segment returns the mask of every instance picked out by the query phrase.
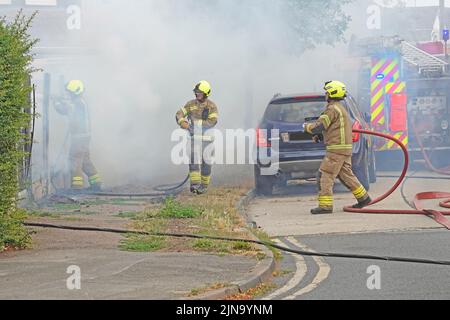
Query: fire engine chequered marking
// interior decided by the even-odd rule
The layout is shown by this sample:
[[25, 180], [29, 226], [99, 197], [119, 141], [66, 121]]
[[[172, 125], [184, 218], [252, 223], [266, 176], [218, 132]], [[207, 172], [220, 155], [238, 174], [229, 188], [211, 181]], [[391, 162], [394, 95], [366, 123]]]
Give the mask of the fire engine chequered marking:
[[[385, 64], [384, 63], [381, 69], [375, 69], [376, 67], [377, 66], [373, 67], [372, 72], [372, 78], [371, 87], [372, 91], [376, 92], [379, 90], [375, 90], [378, 86], [383, 85], [391, 80], [392, 76], [388, 78], [388, 74], [393, 71], [395, 67], [397, 67], [393, 73], [394, 74], [398, 72], [399, 72], [397, 60], [387, 60]], [[384, 76], [383, 79], [378, 79], [377, 76], [381, 74], [385, 75]]]
[[396, 94], [401, 93], [405, 90], [406, 86], [405, 82], [394, 82], [390, 83], [387, 83], [385, 88], [386, 92], [384, 93], [382, 89], [372, 100], [372, 123], [379, 124], [384, 124], [385, 122], [384, 115], [385, 117], [384, 108], [384, 94]]
[[[387, 148], [390, 149], [392, 149], [395, 143], [396, 142], [390, 141], [387, 144]], [[401, 131], [400, 133], [396, 133], [394, 136], [395, 138], [400, 140], [403, 134]]]
[[398, 81], [400, 77], [400, 70], [398, 70], [394, 75], [394, 81]]
[[383, 92], [384, 94], [383, 90], [380, 90], [379, 92], [374, 95], [373, 96], [371, 100], [371, 104], [373, 109], [377, 109], [376, 108], [375, 104], [379, 101], [383, 102], [384, 101]]
[[402, 85], [404, 85], [404, 83], [400, 82], [394, 82], [392, 83], [388, 83], [386, 86], [386, 94], [392, 94], [401, 93], [402, 91]]
[[384, 125], [385, 123], [385, 116], [384, 112], [382, 113], [380, 113], [374, 120], [373, 118], [373, 123], [376, 123], [378, 125]]
[[373, 112], [372, 120], [372, 124], [379, 125], [384, 125], [385, 121], [384, 103], [378, 107], [378, 109]]
[[[386, 91], [397, 92], [403, 85], [399, 82], [392, 82], [392, 79], [397, 79], [400, 77], [399, 64], [397, 59], [381, 59], [376, 64], [376, 60], [372, 60], [372, 74], [371, 81], [372, 79], [371, 88], [371, 102], [372, 124], [377, 125], [385, 125], [385, 97]], [[380, 74], [385, 75], [381, 80], [376, 77]]]
[[395, 73], [398, 72], [399, 68], [398, 64], [395, 62], [394, 62], [386, 69], [384, 74], [386, 75], [384, 79], [377, 85], [379, 86], [372, 87], [374, 91], [375, 92], [379, 92], [380, 90], [384, 90], [385, 87], [387, 83], [391, 82], [392, 79]]
[[377, 77], [380, 73], [381, 70], [383, 70], [388, 67], [391, 62], [384, 60], [386, 59], [381, 59], [374, 67], [373, 65], [371, 76], [371, 83], [375, 83], [373, 82], [377, 81]]
[[[395, 64], [394, 64], [393, 60], [387, 60], [380, 69], [375, 69], [375, 67], [372, 71], [373, 75], [373, 80], [371, 83], [371, 89], [374, 90], [379, 84], [390, 80], [386, 78], [387, 73], [392, 70]], [[384, 75], [383, 76], [382, 78], [377, 77], [380, 75]]]
[[384, 106], [384, 96], [382, 96], [377, 103], [378, 104], [373, 105], [372, 112], [372, 123], [379, 124], [384, 124], [385, 111]]
[[383, 111], [384, 101], [384, 96], [383, 99], [378, 100], [383, 102], [381, 103], [383, 104], [378, 105], [374, 106], [372, 114], [372, 119], [374, 119]]
[[[401, 141], [405, 146], [408, 146], [409, 141], [409, 137], [408, 132], [399, 132], [395, 134], [394, 133], [394, 137]], [[396, 145], [396, 144], [392, 142], [388, 142], [381, 148], [379, 149], [382, 151], [393, 149], [399, 149], [400, 147]]]
[[379, 108], [381, 107], [379, 106], [384, 106], [385, 98], [383, 93], [385, 92], [381, 91], [380, 96], [376, 101], [375, 99], [373, 105], [372, 103], [372, 108], [373, 112]]

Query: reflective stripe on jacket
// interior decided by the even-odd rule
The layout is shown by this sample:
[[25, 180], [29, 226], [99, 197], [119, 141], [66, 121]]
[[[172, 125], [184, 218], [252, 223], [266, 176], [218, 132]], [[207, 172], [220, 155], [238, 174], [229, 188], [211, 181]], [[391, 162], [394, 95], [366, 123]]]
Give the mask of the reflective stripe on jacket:
[[327, 151], [344, 155], [352, 155], [353, 143], [352, 126], [350, 117], [345, 107], [338, 101], [332, 101], [327, 105], [327, 109], [322, 114], [319, 119], [309, 130], [313, 131], [318, 128], [324, 128], [324, 142], [327, 148]]
[[193, 139], [207, 141], [212, 141], [215, 139], [212, 136], [205, 134], [206, 131], [213, 128], [217, 125], [218, 121], [218, 109], [214, 102], [208, 99], [204, 103], [200, 103], [198, 100], [194, 100], [190, 101], [182, 108], [177, 112], [176, 117], [177, 122], [180, 126], [184, 122], [188, 122], [193, 127], [200, 128], [200, 131], [203, 132], [203, 136], [196, 135]]

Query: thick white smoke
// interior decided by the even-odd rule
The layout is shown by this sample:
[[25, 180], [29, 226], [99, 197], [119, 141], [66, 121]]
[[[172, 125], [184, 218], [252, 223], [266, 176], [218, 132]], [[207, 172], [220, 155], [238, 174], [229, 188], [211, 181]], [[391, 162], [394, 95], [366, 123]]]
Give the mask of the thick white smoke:
[[[322, 46], [300, 55], [296, 50], [298, 35], [293, 34], [291, 26], [286, 22], [283, 1], [263, 0], [232, 1], [164, 0], [88, 0], [83, 2], [81, 39], [87, 55], [81, 60], [46, 70], [56, 74], [63, 74], [66, 79], [75, 78], [84, 80], [86, 84], [86, 98], [91, 108], [93, 130], [92, 157], [108, 186], [122, 185], [139, 181], [155, 184], [182, 177], [188, 168], [173, 166], [170, 156], [173, 144], [170, 140], [171, 132], [177, 128], [174, 117], [177, 110], [193, 97], [192, 89], [199, 80], [208, 80], [213, 86], [212, 100], [218, 105], [220, 113], [219, 129], [241, 128], [248, 129], [257, 125], [271, 97], [276, 93], [295, 93], [320, 91], [325, 80], [342, 79], [352, 86], [356, 75], [347, 72], [347, 43], [336, 47]], [[59, 122], [61, 118], [53, 116], [52, 140], [60, 144], [65, 134]], [[53, 163], [60, 149], [57, 144], [51, 151]], [[361, 11], [359, 7], [354, 12], [356, 17], [360, 17]]]
[[204, 79], [210, 81], [213, 86], [212, 100], [218, 105], [220, 112], [220, 129], [254, 127], [258, 122], [270, 98], [277, 92], [288, 93], [320, 90], [323, 82], [337, 74], [332, 68], [338, 64], [336, 51], [326, 48], [301, 56], [292, 51], [293, 44], [290, 29], [282, 18], [277, 1], [246, 1], [242, 2], [221, 0], [208, 2], [192, 1], [143, 0], [117, 1], [93, 1], [86, 5], [83, 27], [85, 43], [91, 53], [82, 74], [88, 85], [87, 97], [92, 108], [94, 140], [92, 144], [93, 155], [108, 184], [124, 184], [137, 178], [144, 179], [161, 176], [175, 169], [182, 174], [187, 168], [176, 168], [171, 164], [170, 151], [173, 145], [170, 141], [171, 132], [176, 128], [174, 113], [193, 97], [192, 90], [197, 81]]

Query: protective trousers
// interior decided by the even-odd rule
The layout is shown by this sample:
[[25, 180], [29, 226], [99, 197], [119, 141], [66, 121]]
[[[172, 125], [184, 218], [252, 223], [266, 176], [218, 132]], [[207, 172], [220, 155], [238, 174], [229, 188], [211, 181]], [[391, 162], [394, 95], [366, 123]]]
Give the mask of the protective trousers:
[[359, 181], [352, 171], [352, 157], [347, 155], [342, 155], [334, 153], [328, 152], [323, 161], [320, 169], [318, 178], [319, 190], [319, 207], [329, 209], [333, 208], [334, 201], [333, 194], [333, 188], [337, 177], [343, 185], [351, 191], [359, 203], [367, 200], [369, 196], [366, 190]]
[[192, 139], [190, 153], [191, 153], [190, 162], [190, 179], [192, 187], [196, 187], [201, 185], [206, 188], [210, 185], [211, 179], [212, 168], [211, 161], [214, 151], [212, 142], [208, 142]]
[[84, 189], [84, 181], [83, 174], [85, 174], [88, 178], [90, 186], [97, 186], [101, 185], [101, 179], [96, 168], [95, 167], [90, 158], [89, 144], [80, 141], [72, 141], [70, 152], [71, 173], [72, 179], [72, 189]]

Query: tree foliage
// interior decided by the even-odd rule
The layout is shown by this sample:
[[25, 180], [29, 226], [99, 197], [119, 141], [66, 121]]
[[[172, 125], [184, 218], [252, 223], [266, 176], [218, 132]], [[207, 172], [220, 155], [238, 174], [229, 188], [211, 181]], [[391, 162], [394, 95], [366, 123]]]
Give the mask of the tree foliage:
[[240, 28], [248, 26], [254, 23], [256, 28], [267, 25], [278, 32], [280, 38], [287, 39], [291, 44], [291, 48], [296, 52], [302, 52], [321, 44], [334, 45], [342, 41], [351, 21], [350, 15], [346, 13], [346, 6], [354, 0], [245, 0], [238, 2], [226, 0], [211, 0], [207, 2], [195, 0], [184, 2], [190, 12], [201, 13], [205, 16], [213, 17], [210, 21], [226, 21], [227, 28], [241, 32]]
[[297, 39], [297, 47], [302, 50], [311, 49], [318, 45], [322, 44], [333, 45], [344, 40], [344, 35], [351, 21], [351, 17], [344, 12], [344, 6], [352, 2], [352, 0], [281, 0], [284, 4], [284, 13], [286, 17], [286, 21]]
[[27, 137], [23, 135], [23, 129], [28, 128], [30, 124], [30, 114], [26, 111], [31, 108], [29, 99], [31, 91], [29, 81], [32, 71], [31, 65], [32, 59], [31, 49], [36, 42], [27, 34], [34, 15], [27, 18], [20, 11], [12, 22], [7, 22], [5, 18], [0, 18], [0, 251], [6, 246], [22, 246], [28, 242], [28, 236], [22, 225], [23, 216], [17, 208], [18, 182], [19, 165], [26, 155], [21, 151], [21, 145], [26, 142]]

